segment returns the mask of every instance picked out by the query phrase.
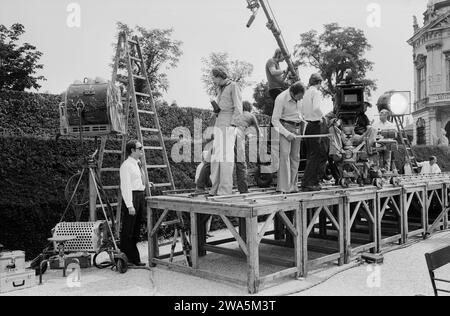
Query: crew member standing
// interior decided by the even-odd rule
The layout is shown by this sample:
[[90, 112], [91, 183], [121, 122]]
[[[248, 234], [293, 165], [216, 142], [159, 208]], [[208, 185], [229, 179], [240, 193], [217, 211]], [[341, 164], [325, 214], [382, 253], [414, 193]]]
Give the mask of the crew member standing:
[[[319, 138], [308, 138], [304, 140], [307, 153], [307, 162], [302, 184], [303, 191], [317, 191], [321, 190], [320, 181], [320, 176], [325, 174], [326, 163], [328, 159], [327, 146], [326, 141]], [[321, 109], [322, 100], [322, 96], [319, 88], [323, 80], [319, 74], [313, 74], [310, 78], [309, 83], [309, 87], [304, 96], [302, 109], [304, 118], [307, 123], [305, 135], [320, 135], [324, 129], [322, 125], [326, 121], [323, 113]]]
[[236, 137], [236, 123], [239, 116], [243, 114], [242, 98], [240, 88], [236, 83], [229, 79], [226, 69], [222, 67], [217, 67], [212, 70], [213, 82], [218, 86], [217, 101], [220, 111], [217, 116], [214, 128], [214, 135], [213, 152], [211, 160], [211, 177], [212, 187], [210, 193], [211, 196], [222, 195], [231, 195], [233, 186], [233, 173], [235, 156], [234, 152]]
[[123, 201], [122, 202], [122, 228], [120, 236], [120, 248], [126, 255], [130, 264], [138, 266], [146, 266], [141, 262], [139, 252], [137, 248], [137, 243], [139, 240], [141, 223], [145, 207], [145, 176], [141, 166], [140, 160], [143, 156], [143, 145], [134, 139], [126, 144], [126, 153], [128, 157], [122, 164], [120, 168], [120, 187]]
[[[281, 70], [280, 65], [285, 59], [281, 49], [277, 48], [275, 52], [273, 57], [268, 60], [266, 64], [266, 75], [269, 87], [269, 94], [273, 101], [275, 101], [278, 95], [282, 93], [285, 89], [285, 81], [288, 71], [286, 70]], [[273, 112], [273, 106], [270, 110], [264, 114], [271, 116]]]
[[278, 176], [277, 192], [290, 193], [298, 191], [297, 182], [298, 184], [298, 172], [300, 160], [300, 149], [301, 139], [295, 137], [302, 134], [304, 125], [301, 115], [301, 101], [305, 92], [303, 84], [297, 82], [287, 90], [283, 92], [276, 98], [274, 110], [272, 118], [272, 124], [279, 130], [280, 136], [280, 160]]

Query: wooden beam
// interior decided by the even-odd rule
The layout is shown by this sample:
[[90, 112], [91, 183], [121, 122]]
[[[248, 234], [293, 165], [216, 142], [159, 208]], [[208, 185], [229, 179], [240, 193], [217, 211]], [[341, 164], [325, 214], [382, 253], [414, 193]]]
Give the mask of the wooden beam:
[[238, 243], [241, 249], [244, 253], [247, 256], [249, 252], [246, 244], [242, 239], [241, 237], [235, 229], [234, 227], [227, 217], [223, 215], [220, 215], [220, 216], [230, 232], [231, 232], [234, 237]]
[[199, 265], [198, 258], [199, 250], [198, 229], [198, 217], [196, 213], [190, 213], [191, 225], [191, 245], [192, 249], [190, 253], [191, 253], [192, 264], [192, 268], [197, 269], [198, 269]]
[[273, 212], [266, 221], [263, 226], [261, 230], [258, 235], [258, 244], [260, 244], [262, 239], [265, 235], [265, 234], [269, 228], [270, 223], [272, 222], [277, 212]]
[[169, 211], [168, 209], [165, 209], [163, 213], [160, 217], [157, 222], [153, 228], [150, 235], [153, 236], [154, 236], [159, 228], [166, 217]]
[[288, 229], [295, 238], [298, 234], [298, 232], [291, 222], [288, 218], [284, 211], [281, 211], [278, 213], [281, 219], [287, 227]]

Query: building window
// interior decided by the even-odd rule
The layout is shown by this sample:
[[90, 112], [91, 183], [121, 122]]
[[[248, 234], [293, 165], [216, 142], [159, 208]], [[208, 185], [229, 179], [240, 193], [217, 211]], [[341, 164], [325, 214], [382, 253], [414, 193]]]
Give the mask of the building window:
[[450, 91], [450, 59], [447, 58], [446, 61], [446, 90], [447, 92]]
[[418, 100], [421, 100], [426, 98], [427, 94], [426, 75], [427, 75], [426, 66], [425, 64], [423, 67], [417, 70], [418, 72]]
[[423, 118], [419, 118], [417, 121], [416, 125], [417, 129], [416, 128], [417, 136], [417, 145], [426, 145], [426, 124], [424, 119]]

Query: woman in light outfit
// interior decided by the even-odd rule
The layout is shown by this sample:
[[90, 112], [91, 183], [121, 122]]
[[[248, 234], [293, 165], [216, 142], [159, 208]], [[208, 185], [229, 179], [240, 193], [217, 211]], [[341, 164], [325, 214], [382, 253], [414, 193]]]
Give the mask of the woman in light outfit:
[[211, 178], [212, 186], [210, 194], [214, 196], [219, 195], [231, 195], [233, 186], [234, 152], [236, 137], [236, 120], [243, 113], [241, 91], [238, 85], [229, 79], [226, 69], [222, 67], [217, 67], [212, 70], [213, 81], [218, 87], [217, 99], [216, 101], [220, 109], [215, 123], [214, 134], [213, 153], [211, 159]]

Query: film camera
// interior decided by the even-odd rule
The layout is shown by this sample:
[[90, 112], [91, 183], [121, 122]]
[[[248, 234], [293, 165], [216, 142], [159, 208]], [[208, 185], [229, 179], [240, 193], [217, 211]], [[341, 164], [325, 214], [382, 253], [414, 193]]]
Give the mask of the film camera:
[[398, 144], [395, 140], [387, 139], [379, 140], [375, 129], [365, 126], [361, 126], [360, 120], [364, 114], [368, 103], [364, 101], [365, 85], [358, 83], [345, 82], [336, 86], [335, 103], [335, 107], [334, 111], [337, 119], [335, 124], [330, 129], [331, 135], [332, 133], [330, 154], [334, 159], [339, 175], [339, 184], [344, 187], [348, 187], [353, 182], [357, 182], [359, 185], [372, 184], [382, 188], [383, 183], [382, 178], [389, 178], [394, 185], [397, 180], [398, 173], [392, 173], [384, 167], [381, 154], [390, 149], [389, 146]]

